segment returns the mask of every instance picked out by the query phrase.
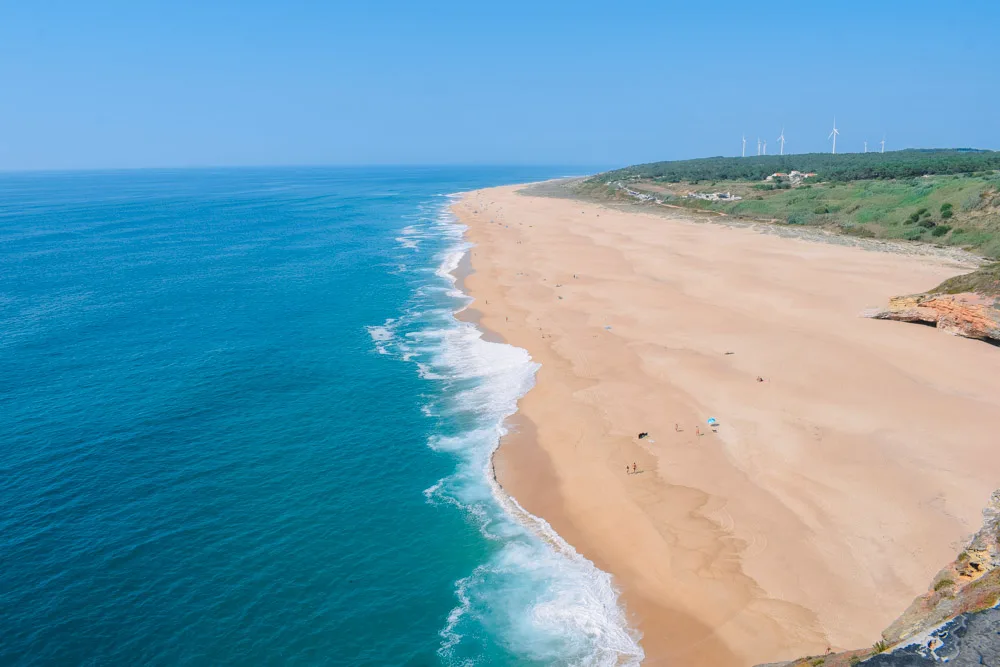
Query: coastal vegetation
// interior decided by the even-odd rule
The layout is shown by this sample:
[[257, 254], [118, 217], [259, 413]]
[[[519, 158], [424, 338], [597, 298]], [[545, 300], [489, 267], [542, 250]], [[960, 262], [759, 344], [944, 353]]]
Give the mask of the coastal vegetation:
[[647, 179], [672, 183], [729, 180], [759, 181], [776, 172], [788, 173], [794, 170], [806, 173], [814, 173], [823, 180], [847, 181], [873, 179], [894, 179], [936, 174], [963, 174], [1000, 169], [1000, 152], [971, 149], [909, 149], [884, 153], [846, 153], [840, 154], [816, 153], [746, 157], [715, 157], [650, 163], [631, 166], [600, 175], [606, 180]]
[[[595, 176], [578, 185], [581, 193], [600, 198], [616, 198], [724, 214], [743, 219], [797, 226], [815, 227], [858, 237], [915, 241], [963, 248], [988, 258], [1000, 259], [1000, 152], [972, 151], [912, 151], [878, 154], [768, 156], [759, 158], [712, 158], [636, 166]], [[790, 175], [793, 169], [811, 176]]]
[[981, 267], [972, 273], [956, 276], [945, 281], [940, 285], [929, 292], [931, 293], [949, 294], [976, 293], [991, 296], [1000, 296], [1000, 262]]

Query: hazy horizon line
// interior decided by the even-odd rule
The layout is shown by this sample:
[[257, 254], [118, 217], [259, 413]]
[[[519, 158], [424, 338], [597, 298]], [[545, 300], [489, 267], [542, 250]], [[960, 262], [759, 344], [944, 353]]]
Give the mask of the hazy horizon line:
[[[175, 165], [52, 167], [24, 168], [0, 168], [0, 175], [63, 173], [104, 173], [138, 171], [173, 171], [261, 169], [353, 169], [406, 168], [521, 168], [544, 167], [593, 169], [598, 167], [597, 173], [643, 164], [716, 158], [736, 158], [743, 159], [785, 157], [800, 155], [831, 154], [828, 150], [811, 152], [755, 155], [704, 155], [696, 157], [675, 157], [645, 161], [623, 162], [601, 165], [571, 162], [429, 162], [369, 162], [347, 163], [326, 162], [236, 164]], [[911, 150], [926, 151], [964, 151], [997, 152], [997, 149], [966, 146], [949, 147], [905, 147], [884, 152], [889, 153]], [[857, 154], [866, 154], [866, 151], [841, 151], [836, 155]], [[869, 150], [870, 154], [882, 154], [877, 150]]]

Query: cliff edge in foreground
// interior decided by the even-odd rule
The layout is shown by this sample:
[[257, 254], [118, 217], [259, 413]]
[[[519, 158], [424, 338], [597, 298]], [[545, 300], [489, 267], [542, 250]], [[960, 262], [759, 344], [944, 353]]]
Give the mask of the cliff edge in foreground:
[[902, 615], [882, 633], [882, 639], [871, 648], [803, 658], [791, 662], [781, 663], [781, 667], [850, 667], [856, 665], [876, 667], [922, 667], [945, 663], [952, 665], [1000, 665], [1000, 568], [1000, 490], [992, 494], [989, 505], [983, 511], [983, 526], [954, 561], [938, 572], [927, 592], [916, 598]]

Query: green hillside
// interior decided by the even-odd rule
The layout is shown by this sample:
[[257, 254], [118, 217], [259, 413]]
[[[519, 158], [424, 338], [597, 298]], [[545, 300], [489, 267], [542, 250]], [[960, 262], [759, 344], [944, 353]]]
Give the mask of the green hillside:
[[[641, 165], [599, 174], [579, 185], [580, 194], [622, 200], [719, 212], [745, 219], [785, 224], [820, 227], [844, 234], [873, 238], [908, 240], [961, 247], [990, 258], [1000, 259], [1000, 152], [963, 150], [925, 151], [911, 150], [879, 154], [818, 154], [745, 158], [711, 158]], [[803, 180], [781, 177], [764, 180], [776, 172], [815, 172], [815, 176]], [[714, 193], [730, 193], [730, 198], [713, 201], [701, 199]]]
[[716, 157], [687, 160], [657, 162], [632, 166], [598, 175], [596, 178], [607, 180], [647, 179], [666, 182], [698, 182], [708, 180], [760, 180], [775, 172], [789, 172], [793, 170], [816, 173], [820, 179], [844, 181], [866, 179], [892, 179], [935, 174], [973, 173], [1000, 169], [1000, 152], [971, 149], [908, 149], [903, 151], [834, 154], [816, 153], [779, 156], [731, 157]]

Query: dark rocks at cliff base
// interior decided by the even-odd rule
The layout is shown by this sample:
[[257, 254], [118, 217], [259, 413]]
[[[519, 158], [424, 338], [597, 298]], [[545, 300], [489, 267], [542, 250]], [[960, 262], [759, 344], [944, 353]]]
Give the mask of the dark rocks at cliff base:
[[878, 654], [859, 664], [874, 667], [936, 667], [946, 664], [952, 667], [978, 666], [982, 665], [1000, 667], [1000, 610], [992, 608], [983, 611], [960, 615], [931, 632], [918, 643], [899, 648], [890, 653]]

